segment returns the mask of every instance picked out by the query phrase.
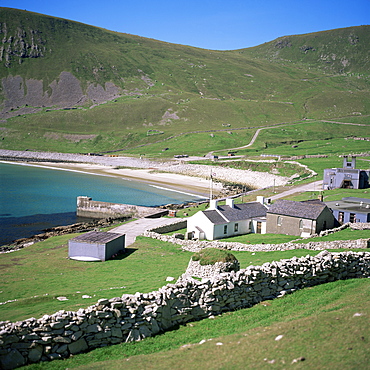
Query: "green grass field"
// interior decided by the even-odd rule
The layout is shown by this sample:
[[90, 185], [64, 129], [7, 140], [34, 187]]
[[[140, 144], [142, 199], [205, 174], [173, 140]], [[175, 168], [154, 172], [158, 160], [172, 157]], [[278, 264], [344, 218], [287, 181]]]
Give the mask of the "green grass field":
[[[102, 263], [87, 263], [69, 260], [67, 241], [75, 235], [71, 234], [48, 239], [16, 252], [0, 255], [2, 289], [0, 295], [1, 302], [14, 301], [0, 306], [0, 320], [9, 320], [14, 321], [31, 317], [40, 317], [46, 314], [50, 314], [61, 309], [70, 310], [76, 310], [81, 307], [85, 307], [101, 298], [110, 298], [127, 293], [146, 292], [155, 290], [166, 284], [166, 277], [171, 276], [177, 279], [185, 270], [192, 254], [181, 250], [180, 246], [144, 237], [139, 237], [136, 243], [127, 248], [127, 254]], [[282, 252], [234, 252], [243, 269], [252, 264], [261, 264], [265, 262], [310, 254], [317, 254], [318, 251], [297, 250]], [[250, 234], [244, 236], [234, 237], [226, 240], [255, 244], [263, 242], [268, 243], [280, 243], [290, 241], [296, 237], [281, 235], [264, 235]], [[327, 236], [322, 240], [343, 240], [369, 237], [369, 230], [359, 231], [344, 230], [337, 234]], [[67, 297], [68, 301], [57, 301], [58, 296]], [[93, 298], [83, 299], [82, 295], [87, 295]], [[316, 239], [308, 239], [305, 241], [313, 241]]]
[[138, 368], [161, 369], [199, 369], [200, 364], [210, 369], [243, 369], [248, 368], [269, 369], [273, 368], [280, 369], [291, 367], [302, 369], [367, 369], [370, 358], [368, 348], [369, 342], [368, 333], [370, 328], [368, 317], [370, 313], [368, 303], [369, 281], [364, 279], [335, 282], [296, 292], [281, 299], [263, 302], [255, 307], [224, 314], [218, 317], [188, 324], [170, 332], [132, 344], [125, 344], [99, 349], [66, 361], [31, 366], [32, 369], [61, 369], [65, 367], [83, 369], [126, 369]]
[[[359, 279], [325, 284], [317, 287], [304, 289], [281, 299], [263, 302], [251, 308], [228, 313], [215, 318], [187, 324], [176, 329], [141, 342], [122, 344], [99, 349], [61, 361], [31, 365], [32, 369], [98, 368], [116, 369], [129, 367], [141, 368], [145, 367], [154, 368], [172, 368], [176, 362], [185, 363], [178, 368], [197, 368], [200, 360], [210, 368], [240, 368], [251, 367], [266, 368], [271, 365], [268, 361], [275, 360], [275, 366], [283, 368], [297, 358], [305, 357], [295, 365], [314, 369], [322, 366], [334, 368], [341, 364], [346, 368], [361, 368], [368, 361], [369, 299], [369, 281]], [[121, 258], [100, 263], [84, 263], [67, 259], [67, 240], [75, 235], [67, 235], [60, 237], [54, 237], [16, 252], [0, 255], [0, 277], [2, 282], [1, 301], [18, 300], [0, 306], [0, 320], [16, 321], [31, 317], [38, 317], [61, 310], [76, 310], [94, 303], [100, 298], [111, 298], [125, 293], [148, 292], [165, 285], [166, 276], [178, 277], [184, 272], [192, 253], [181, 251], [178, 246], [139, 236], [137, 242], [130, 247], [127, 254]], [[316, 254], [320, 251], [295, 250], [280, 252], [233, 252], [242, 268], [282, 259]], [[370, 235], [348, 231], [353, 234], [342, 237], [358, 238]], [[68, 301], [57, 301], [58, 296], [68, 297]], [[283, 335], [281, 342], [274, 341], [278, 335]], [[82, 299], [85, 294], [93, 298]], [[198, 343], [206, 339], [204, 345]]]

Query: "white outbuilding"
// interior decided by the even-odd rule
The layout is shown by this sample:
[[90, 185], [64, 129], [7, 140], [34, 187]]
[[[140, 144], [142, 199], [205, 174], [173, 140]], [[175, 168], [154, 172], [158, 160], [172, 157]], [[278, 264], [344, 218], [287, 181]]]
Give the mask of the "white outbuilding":
[[82, 261], [105, 261], [120, 253], [124, 252], [125, 246], [125, 235], [111, 232], [91, 231], [69, 240], [69, 258], [72, 259]]

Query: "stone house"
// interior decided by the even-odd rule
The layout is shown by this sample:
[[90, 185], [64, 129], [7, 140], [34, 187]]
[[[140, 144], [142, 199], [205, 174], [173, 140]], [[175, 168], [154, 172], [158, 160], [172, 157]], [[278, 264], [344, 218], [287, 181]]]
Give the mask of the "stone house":
[[323, 183], [323, 190], [327, 190], [339, 188], [358, 189], [363, 189], [369, 187], [369, 182], [370, 170], [364, 170], [356, 169], [356, 158], [354, 155], [349, 162], [348, 156], [343, 156], [343, 168], [333, 168], [324, 170]]
[[349, 222], [353, 223], [358, 222], [364, 222], [362, 223], [370, 222], [370, 199], [351, 197], [346, 197], [339, 201], [335, 201], [325, 202], [337, 220], [341, 224]]
[[259, 201], [239, 204], [234, 204], [234, 199], [226, 198], [226, 205], [220, 205], [218, 200], [211, 200], [209, 208], [204, 211], [200, 211], [187, 219], [187, 230], [186, 237], [189, 239], [200, 239], [214, 240], [223, 238], [251, 233], [259, 233], [264, 234], [266, 231], [266, 214], [267, 208], [264, 204], [264, 197], [256, 197]]
[[324, 230], [333, 228], [337, 226], [337, 221], [328, 207], [322, 202], [318, 200], [312, 200], [299, 202], [287, 200], [277, 200], [268, 210], [266, 216], [266, 233], [278, 234], [295, 235], [305, 237], [319, 233]]

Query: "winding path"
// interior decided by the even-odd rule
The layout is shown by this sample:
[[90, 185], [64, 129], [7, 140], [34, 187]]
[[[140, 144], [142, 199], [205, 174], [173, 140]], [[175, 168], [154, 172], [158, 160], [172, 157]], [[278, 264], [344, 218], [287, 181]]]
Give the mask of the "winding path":
[[[302, 124], [306, 123], [310, 121], [317, 121], [325, 123], [332, 123], [345, 125], [364, 126], [369, 126], [370, 128], [370, 125], [357, 123], [343, 122], [327, 120], [318, 120], [308, 119], [303, 121], [290, 123], [281, 123], [270, 126], [258, 128], [249, 143], [243, 146], [239, 147], [226, 149], [222, 149], [222, 151], [229, 151], [243, 149], [247, 148], [254, 144], [261, 130], [270, 129], [274, 128], [278, 126], [282, 126]], [[221, 151], [219, 150], [214, 150], [216, 151], [209, 152], [208, 155], [210, 155], [216, 152]]]

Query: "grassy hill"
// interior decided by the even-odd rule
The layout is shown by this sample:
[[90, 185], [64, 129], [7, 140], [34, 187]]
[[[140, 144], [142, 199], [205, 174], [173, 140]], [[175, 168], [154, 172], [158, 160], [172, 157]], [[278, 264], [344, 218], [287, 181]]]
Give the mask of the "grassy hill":
[[[70, 152], [86, 152], [125, 149], [127, 154], [135, 154], [137, 145], [150, 144], [182, 134], [182, 146], [198, 153], [243, 145], [253, 133], [250, 128], [263, 127], [282, 122], [292, 123], [306, 119], [331, 119], [345, 116], [348, 122], [370, 113], [369, 90], [369, 26], [355, 27], [306, 35], [285, 37], [253, 48], [231, 51], [215, 51], [168, 43], [127, 34], [118, 33], [71, 21], [14, 9], [0, 8], [2, 41], [0, 56], [0, 76], [3, 85], [0, 91], [1, 148], [50, 150]], [[216, 140], [211, 140], [208, 132], [198, 145], [198, 131], [222, 130]], [[154, 150], [146, 146], [143, 153], [157, 155], [163, 151], [163, 144]], [[170, 146], [177, 149], [177, 143], [170, 140]]]
[[252, 58], [264, 59], [279, 64], [286, 65], [293, 64], [297, 66], [301, 65], [308, 67], [317, 68], [329, 74], [345, 73], [362, 74], [367, 75], [370, 68], [370, 61], [368, 51], [370, 47], [369, 32], [369, 26], [359, 26], [312, 33], [308, 34], [289, 36], [284, 36], [277, 39], [252, 48], [239, 50], [239, 52]]
[[[66, 369], [83, 365], [87, 368], [123, 368], [128, 357], [130, 368], [145, 368], [152, 362], [151, 368], [173, 368], [173, 360], [186, 364], [179, 368], [199, 368], [199, 361], [206, 363], [208, 368], [264, 368], [272, 365], [263, 359], [275, 360], [277, 368], [284, 368], [296, 358], [305, 357], [303, 365], [311, 369], [324, 368], [362, 368], [369, 360], [368, 339], [370, 310], [368, 302], [370, 279], [351, 279], [303, 289], [280, 299], [265, 301], [250, 308], [222, 314], [213, 319], [191, 322], [152, 338], [147, 338], [141, 342], [127, 343], [102, 348], [61, 361], [45, 362], [29, 366], [34, 369]], [[0, 305], [0, 320], [16, 321], [31, 317], [39, 318], [46, 314], [51, 314], [59, 310], [73, 311], [87, 307], [101, 298], [112, 298], [126, 293], [149, 292], [165, 285], [167, 276], [179, 277], [184, 271], [192, 254], [173, 244], [139, 236], [126, 255], [101, 263], [88, 264], [66, 259], [68, 247], [67, 242], [72, 235], [65, 235], [48, 239], [13, 253], [2, 254], [0, 275], [2, 283], [1, 301], [8, 303]], [[299, 249], [286, 251], [260, 252], [233, 252], [242, 268], [296, 256], [317, 255], [319, 251]], [[370, 231], [344, 231], [328, 237], [334, 239], [367, 238]], [[68, 297], [67, 301], [58, 301], [59, 296]], [[283, 335], [282, 341], [274, 341], [278, 335]], [[215, 343], [224, 343], [220, 348]], [[57, 269], [49, 268], [58, 265]], [[199, 345], [202, 340], [207, 341]]]

